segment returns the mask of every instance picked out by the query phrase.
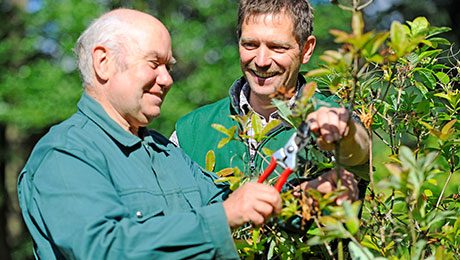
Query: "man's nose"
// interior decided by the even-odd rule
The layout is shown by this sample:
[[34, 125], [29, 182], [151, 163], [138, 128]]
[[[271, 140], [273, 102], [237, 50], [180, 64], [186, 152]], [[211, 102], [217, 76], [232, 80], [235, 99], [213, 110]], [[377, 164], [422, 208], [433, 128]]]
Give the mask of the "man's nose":
[[266, 46], [260, 46], [257, 51], [256, 56], [255, 62], [258, 67], [266, 67], [270, 66], [271, 62], [271, 58], [270, 51]]
[[170, 74], [168, 69], [167, 69], [166, 65], [161, 65], [159, 68], [159, 73], [157, 77], [156, 82], [160, 85], [167, 87], [169, 87], [173, 84], [173, 80]]

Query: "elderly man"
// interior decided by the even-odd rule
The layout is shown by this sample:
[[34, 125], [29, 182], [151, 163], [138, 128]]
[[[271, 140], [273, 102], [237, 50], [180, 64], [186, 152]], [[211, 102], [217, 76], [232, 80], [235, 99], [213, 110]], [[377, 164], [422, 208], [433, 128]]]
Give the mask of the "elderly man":
[[274, 188], [267, 185], [252, 183], [243, 186], [224, 201], [228, 192], [227, 186], [213, 184], [217, 176], [203, 170], [182, 151], [157, 132], [149, 131], [145, 128], [160, 112], [161, 105], [173, 82], [169, 70], [174, 63], [169, 33], [162, 23], [148, 14], [128, 9], [119, 9], [103, 15], [92, 23], [79, 38], [76, 49], [84, 87], [84, 92], [78, 104], [78, 110], [73, 116], [50, 130], [39, 142], [34, 149], [18, 180], [18, 192], [24, 219], [35, 243], [35, 257], [42, 259], [238, 259], [229, 228], [249, 222], [261, 224], [273, 214], [279, 213], [281, 208], [281, 198]]
[[[238, 31], [240, 62], [243, 76], [235, 81], [229, 90], [229, 97], [210, 105], [202, 107], [179, 119], [176, 125], [176, 131], [170, 138], [197, 162], [204, 167], [206, 153], [210, 150], [214, 150], [216, 159], [216, 170], [236, 166], [249, 175], [262, 172], [267, 166], [259, 153], [264, 147], [275, 150], [283, 146], [295, 130], [284, 122], [266, 135], [270, 138], [258, 143], [249, 138], [247, 143], [231, 142], [218, 150], [217, 146], [220, 140], [226, 136], [211, 127], [211, 123], [217, 123], [229, 128], [238, 124], [229, 117], [229, 115], [245, 115], [252, 111], [258, 115], [264, 124], [279, 118], [278, 111], [271, 103], [270, 95], [283, 86], [288, 91], [292, 90], [297, 94], [289, 101], [292, 105], [306, 83], [304, 78], [299, 73], [300, 65], [308, 62], [314, 50], [316, 39], [311, 33], [313, 28], [312, 11], [306, 0], [241, 0], [239, 5], [238, 22]], [[340, 108], [329, 99], [316, 92], [314, 97], [330, 103], [331, 107], [322, 107], [308, 116], [312, 131], [316, 133], [319, 147], [326, 150], [333, 150], [335, 142], [341, 140], [340, 161], [342, 165], [351, 166], [348, 170], [359, 173], [366, 179], [369, 174], [364, 171], [357, 171], [356, 166], [365, 165], [368, 160], [368, 136], [364, 128], [353, 120], [348, 121], [348, 114], [344, 108]], [[303, 185], [325, 192], [333, 191], [336, 175], [333, 169], [312, 182], [305, 182]], [[342, 183], [349, 188], [349, 192], [342, 195], [338, 200], [357, 198], [357, 184], [351, 172], [344, 170]], [[365, 192], [366, 181], [362, 181], [360, 191]]]

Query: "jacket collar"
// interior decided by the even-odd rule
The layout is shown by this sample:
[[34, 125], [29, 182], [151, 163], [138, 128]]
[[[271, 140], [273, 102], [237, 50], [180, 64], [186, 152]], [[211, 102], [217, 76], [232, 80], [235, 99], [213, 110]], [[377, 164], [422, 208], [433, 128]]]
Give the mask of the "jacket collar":
[[[240, 94], [242, 90], [244, 85], [247, 84], [247, 83], [244, 77], [241, 77], [234, 82], [229, 91], [230, 101], [231, 99], [231, 104], [232, 114], [244, 114], [240, 107]], [[305, 85], [306, 81], [304, 77], [300, 74], [299, 73], [298, 77], [296, 89], [296, 99], [300, 98], [301, 93], [300, 89], [302, 89]]]
[[[136, 145], [142, 141], [140, 138], [130, 133], [125, 130], [109, 116], [100, 104], [86, 93], [83, 93], [81, 98], [77, 105], [80, 112], [86, 116], [103, 130], [106, 134], [110, 136], [125, 147], [131, 147]], [[143, 136], [148, 136], [148, 131], [144, 128], [140, 128], [139, 131]]]

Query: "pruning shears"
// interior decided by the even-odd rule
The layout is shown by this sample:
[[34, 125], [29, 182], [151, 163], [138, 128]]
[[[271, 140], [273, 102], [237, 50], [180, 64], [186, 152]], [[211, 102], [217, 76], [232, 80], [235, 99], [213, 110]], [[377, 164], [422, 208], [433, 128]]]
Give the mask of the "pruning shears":
[[265, 169], [263, 173], [259, 178], [257, 182], [260, 183], [264, 182], [267, 178], [274, 170], [278, 166], [284, 169], [282, 173], [277, 181], [274, 186], [276, 190], [280, 193], [283, 186], [286, 182], [288, 178], [291, 173], [297, 171], [298, 153], [309, 143], [311, 136], [310, 132], [311, 132], [309, 123], [302, 122], [295, 133], [293, 133], [288, 141], [285, 146], [279, 149], [273, 153], [269, 166]]

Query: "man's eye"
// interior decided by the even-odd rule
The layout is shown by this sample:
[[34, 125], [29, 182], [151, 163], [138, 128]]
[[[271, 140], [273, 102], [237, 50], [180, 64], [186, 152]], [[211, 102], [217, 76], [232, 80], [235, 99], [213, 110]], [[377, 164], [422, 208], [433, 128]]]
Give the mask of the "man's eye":
[[242, 46], [247, 49], [253, 49], [257, 47], [257, 45], [253, 43], [242, 43]]
[[156, 62], [152, 61], [149, 62], [150, 64], [154, 69], [158, 67], [160, 65]]
[[288, 50], [288, 48], [283, 46], [273, 46], [272, 49], [278, 52], [286, 52], [284, 51]]

